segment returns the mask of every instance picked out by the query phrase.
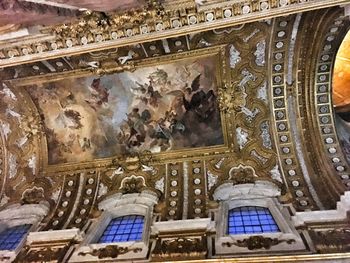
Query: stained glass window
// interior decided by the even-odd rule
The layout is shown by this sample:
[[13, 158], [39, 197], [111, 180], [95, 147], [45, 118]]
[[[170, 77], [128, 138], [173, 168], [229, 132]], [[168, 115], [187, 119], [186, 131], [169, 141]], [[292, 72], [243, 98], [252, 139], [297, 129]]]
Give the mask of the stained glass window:
[[245, 206], [243, 207], [238, 207], [230, 210], [228, 218], [228, 234], [251, 234], [258, 233], [275, 232], [279, 232], [279, 228], [271, 214], [268, 208], [255, 206]]
[[144, 217], [139, 215], [128, 215], [112, 219], [97, 243], [111, 243], [116, 242], [135, 241], [139, 241], [142, 239], [142, 235], [144, 222]]
[[29, 228], [32, 226], [28, 224], [24, 225], [20, 225], [13, 227], [8, 228], [4, 230], [0, 233], [0, 250], [15, 250], [16, 248], [29, 230]]

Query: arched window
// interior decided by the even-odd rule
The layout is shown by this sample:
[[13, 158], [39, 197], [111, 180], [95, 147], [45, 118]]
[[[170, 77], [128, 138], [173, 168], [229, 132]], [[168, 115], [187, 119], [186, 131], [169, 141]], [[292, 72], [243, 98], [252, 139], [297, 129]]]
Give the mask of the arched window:
[[269, 209], [265, 207], [253, 206], [244, 206], [242, 207], [237, 207], [229, 210], [228, 221], [227, 233], [230, 235], [241, 234], [269, 233], [278, 232], [280, 231], [278, 226], [275, 221]]
[[111, 195], [99, 202], [98, 206], [102, 213], [98, 219], [94, 220], [92, 225], [87, 232], [85, 238], [78, 248], [74, 252], [70, 260], [73, 262], [87, 262], [86, 254], [90, 254], [89, 260], [95, 262], [99, 261], [98, 255], [95, 254], [96, 249], [100, 250], [113, 246], [124, 248], [129, 248], [128, 252], [118, 255], [118, 260], [128, 260], [128, 262], [135, 260], [146, 260], [149, 255], [149, 250], [152, 240], [150, 240], [151, 225], [155, 219], [153, 212], [154, 205], [158, 203], [158, 194], [147, 189], [139, 193], [128, 194], [118, 193]]
[[99, 243], [111, 243], [118, 242], [137, 241], [142, 241], [142, 236], [144, 225], [144, 216], [138, 215], [127, 215], [112, 219], [104, 231], [98, 242]]
[[304, 242], [293, 225], [288, 214], [288, 209], [279, 202], [278, 198], [281, 194], [281, 190], [273, 183], [266, 181], [257, 181], [254, 183], [233, 185], [232, 182], [223, 184], [216, 189], [213, 195], [215, 201], [219, 201], [219, 208], [215, 210], [214, 218], [216, 222], [215, 251], [218, 256], [223, 255], [228, 255], [236, 253], [244, 253], [251, 252], [247, 246], [241, 244], [255, 240], [254, 235], [268, 240], [272, 239], [285, 240], [295, 240], [295, 242], [287, 246], [284, 244], [275, 245], [268, 249], [262, 248], [255, 251], [264, 251], [277, 252], [287, 250], [299, 251], [300, 250], [305, 250]]
[[7, 228], [3, 230], [0, 234], [0, 250], [15, 250], [18, 245], [28, 232], [31, 226], [30, 224], [26, 224], [22, 225], [19, 225], [12, 227]]

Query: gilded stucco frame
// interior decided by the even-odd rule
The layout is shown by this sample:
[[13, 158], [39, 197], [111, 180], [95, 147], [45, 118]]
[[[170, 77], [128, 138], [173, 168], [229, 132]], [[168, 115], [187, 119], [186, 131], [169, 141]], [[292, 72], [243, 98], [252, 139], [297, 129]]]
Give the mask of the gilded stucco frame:
[[[98, 75], [105, 75], [134, 70], [145, 67], [155, 66], [161, 64], [165, 64], [170, 62], [204, 57], [213, 56], [216, 64], [217, 99], [219, 100], [220, 93], [227, 87], [227, 83], [230, 83], [230, 72], [228, 66], [227, 45], [218, 45], [220, 46], [210, 47], [190, 51], [137, 60], [130, 63], [128, 62], [122, 65], [109, 61], [100, 61], [100, 68], [88, 68], [56, 73], [46, 74], [14, 80], [5, 81], [7, 85], [15, 90], [21, 89], [29, 85], [56, 81], [68, 78], [74, 78]], [[230, 152], [234, 151], [234, 138], [233, 134], [228, 132], [233, 125], [233, 119], [228, 112], [220, 109], [222, 131], [225, 144], [213, 146], [195, 148], [191, 149], [187, 148], [152, 154], [152, 159], [151, 163], [165, 163], [170, 161], [197, 159], [203, 157], [217, 156], [222, 156]], [[101, 168], [109, 166], [118, 156], [114, 156], [83, 162], [60, 163], [56, 164], [49, 164], [48, 159], [48, 149], [45, 135], [40, 135], [41, 146], [40, 153], [40, 165], [46, 173], [56, 172], [60, 170], [76, 170], [97, 167]], [[34, 114], [39, 118], [38, 110], [28, 93], [21, 90], [23, 95], [22, 99], [29, 101]], [[122, 156], [125, 160], [129, 157]]]

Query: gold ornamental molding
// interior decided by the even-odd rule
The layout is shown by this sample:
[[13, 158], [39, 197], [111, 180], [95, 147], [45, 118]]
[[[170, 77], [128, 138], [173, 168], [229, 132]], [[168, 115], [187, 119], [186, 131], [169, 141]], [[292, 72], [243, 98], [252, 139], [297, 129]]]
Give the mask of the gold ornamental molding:
[[135, 43], [142, 43], [159, 39], [197, 33], [204, 31], [232, 26], [302, 12], [350, 3], [350, 0], [251, 0], [211, 1], [201, 6], [181, 4], [175, 7], [171, 6], [167, 9], [154, 0], [150, 0], [143, 9], [130, 11], [126, 13], [106, 15], [104, 13], [90, 14], [71, 24], [57, 26], [44, 29], [38, 37], [29, 39], [24, 39], [20, 42], [9, 42], [0, 44], [0, 68], [7, 67], [25, 63], [84, 53], [129, 45]]

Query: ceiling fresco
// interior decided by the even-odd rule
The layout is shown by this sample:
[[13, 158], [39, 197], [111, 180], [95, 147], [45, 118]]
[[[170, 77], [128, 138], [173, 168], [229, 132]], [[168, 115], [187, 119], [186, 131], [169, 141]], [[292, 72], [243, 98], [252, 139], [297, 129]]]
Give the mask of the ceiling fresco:
[[[110, 191], [114, 191], [123, 178], [135, 173], [148, 171], [151, 175], [146, 187], [158, 187], [169, 194], [179, 186], [162, 187], [162, 171], [169, 171], [170, 166], [176, 167], [178, 174], [189, 172], [189, 165], [200, 166], [204, 180], [210, 181], [212, 185], [201, 193], [212, 192], [222, 183], [229, 179], [230, 168], [249, 170], [254, 176], [248, 180], [263, 178], [278, 185], [293, 197], [293, 205], [299, 210], [316, 209], [323, 205], [313, 187], [314, 173], [307, 173], [307, 166], [320, 165], [306, 158], [303, 148], [320, 147], [316, 137], [312, 137], [303, 146], [304, 134], [297, 130], [300, 125], [311, 132], [307, 125], [314, 122], [297, 117], [299, 113], [292, 110], [300, 103], [303, 116], [308, 116], [306, 108], [309, 104], [300, 99], [293, 101], [297, 94], [307, 94], [302, 98], [319, 97], [321, 105], [315, 104], [320, 122], [328, 121], [324, 115], [329, 108], [324, 99], [325, 88], [318, 88], [316, 95], [308, 95], [309, 89], [301, 87], [294, 89], [293, 68], [293, 54], [288, 45], [297, 46], [301, 38], [296, 39], [292, 34], [300, 25], [307, 27], [301, 17], [293, 15], [183, 36], [178, 36], [133, 45], [46, 60], [3, 69], [0, 73], [4, 81], [0, 93], [3, 103], [1, 109], [3, 137], [9, 146], [5, 154], [10, 163], [4, 168], [10, 172], [12, 182], [5, 196], [10, 196], [13, 189], [27, 184], [26, 173], [31, 184], [35, 175], [54, 176], [83, 176], [90, 173], [101, 177], [101, 184], [96, 184], [96, 192], [101, 191], [101, 199]], [[333, 152], [334, 133], [328, 138], [332, 126], [322, 122], [319, 136], [324, 136], [319, 141], [325, 142], [331, 163], [329, 169], [336, 169], [339, 178], [335, 179], [339, 188], [346, 187], [348, 175], [339, 151]], [[145, 162], [131, 158], [136, 154], [151, 154], [153, 160]], [[180, 212], [163, 216], [180, 219]], [[331, 34], [334, 40], [339, 32], [332, 30]], [[305, 15], [303, 19], [313, 19]], [[342, 20], [333, 23], [346, 23]]]
[[58, 81], [31, 85], [26, 88], [38, 108], [44, 122], [47, 139], [49, 164], [89, 161], [94, 159], [149, 151], [155, 153], [173, 150], [220, 145], [224, 144], [219, 108], [217, 102], [216, 58], [212, 56], [198, 59], [188, 59], [150, 67], [140, 68], [132, 72], [117, 73], [112, 75], [64, 79]]

